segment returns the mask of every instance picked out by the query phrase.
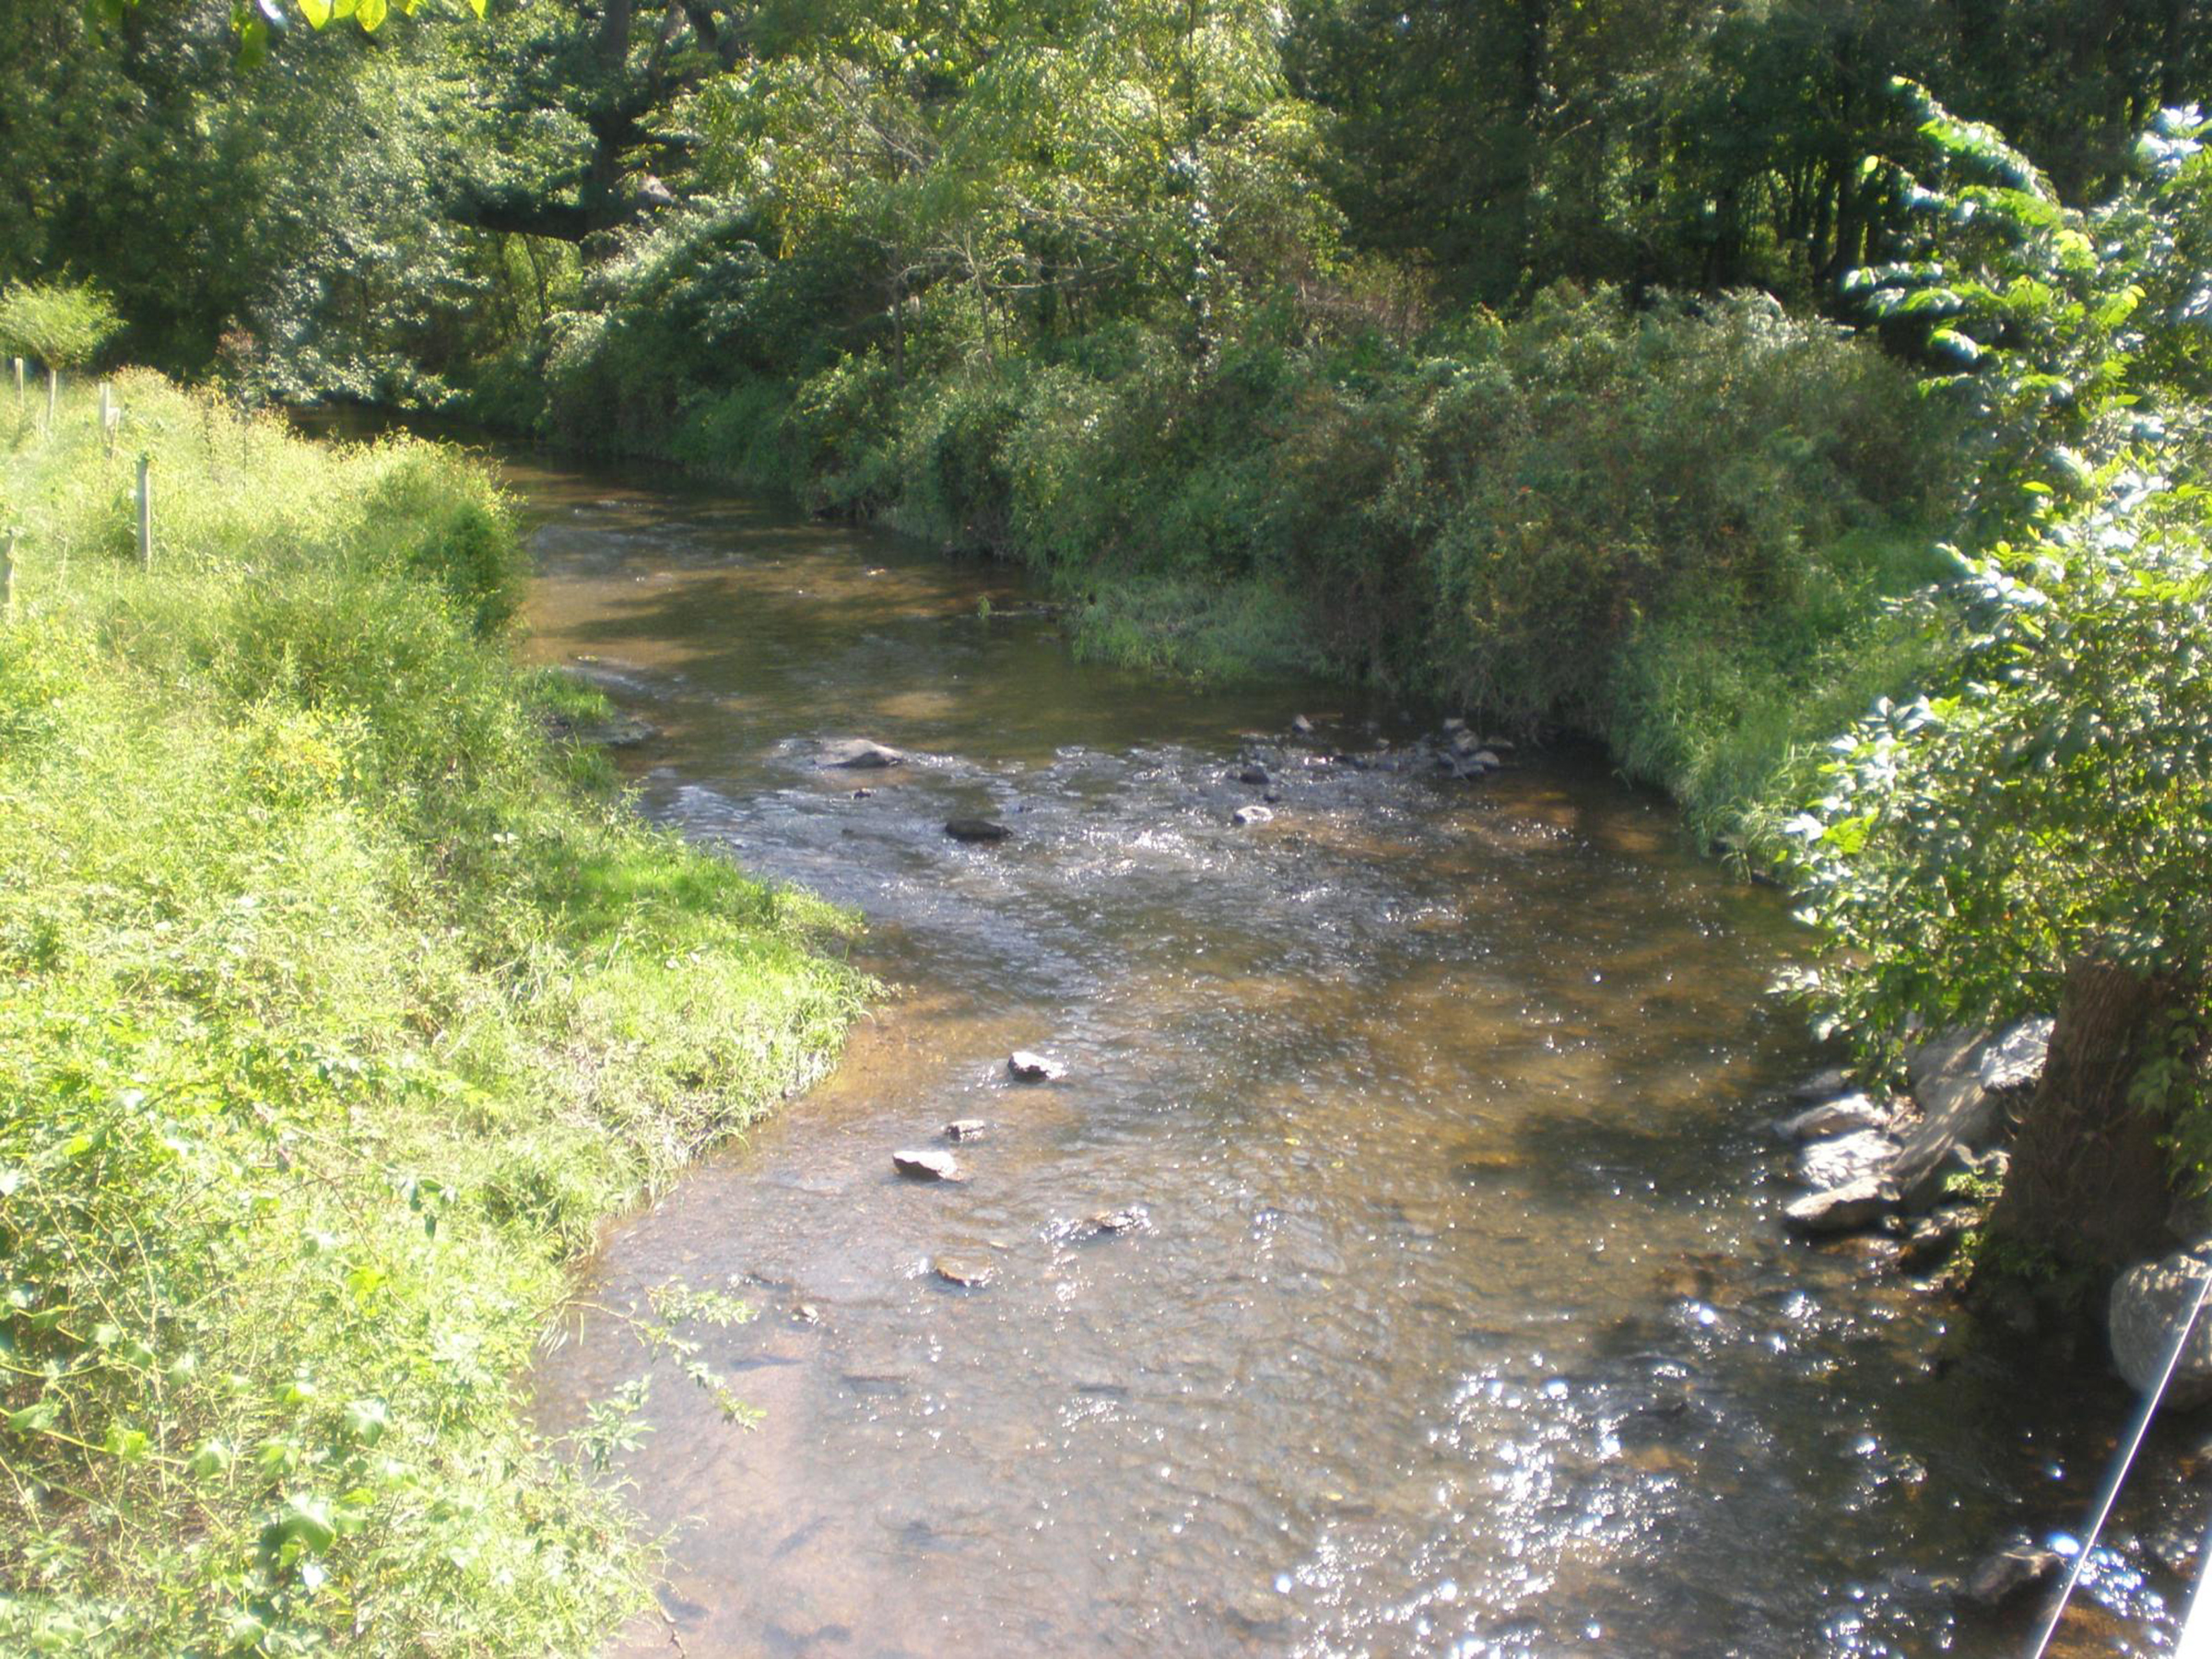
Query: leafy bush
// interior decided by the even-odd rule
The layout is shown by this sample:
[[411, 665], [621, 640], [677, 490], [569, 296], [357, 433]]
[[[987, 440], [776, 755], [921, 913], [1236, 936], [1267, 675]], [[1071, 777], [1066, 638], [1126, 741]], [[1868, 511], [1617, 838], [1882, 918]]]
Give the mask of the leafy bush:
[[12, 283], [0, 292], [0, 355], [24, 356], [54, 370], [75, 369], [88, 362], [122, 327], [122, 318], [108, 297], [92, 284]]
[[[2055, 514], [1966, 563], [1972, 612], [1951, 669], [1922, 697], [1881, 704], [1836, 744], [1817, 808], [1795, 822], [1808, 913], [1836, 947], [1806, 981], [1832, 1027], [1878, 1047], [1916, 1019], [1935, 1026], [2053, 1009], [2069, 967], [2086, 957], [2191, 987], [2192, 1020], [2200, 1020], [2212, 958], [2212, 892], [2203, 877], [2212, 841], [2212, 555], [2203, 535], [2200, 491], [2165, 488], [2156, 474], [2124, 465], [2109, 476], [2107, 502], [2093, 512]], [[2195, 1026], [2172, 1033], [2183, 1052], [2202, 1039]]]

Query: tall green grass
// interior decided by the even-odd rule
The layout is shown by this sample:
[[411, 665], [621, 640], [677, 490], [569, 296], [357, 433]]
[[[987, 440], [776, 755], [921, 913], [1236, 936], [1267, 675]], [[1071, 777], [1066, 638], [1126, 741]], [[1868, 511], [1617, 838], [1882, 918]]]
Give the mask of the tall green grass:
[[[542, 735], [547, 687], [512, 665], [502, 637], [521, 571], [511, 516], [484, 477], [454, 453], [410, 441], [333, 450], [136, 373], [118, 381], [124, 428], [110, 455], [82, 392], [66, 398], [53, 433], [0, 407], [0, 526], [16, 529], [16, 596], [0, 644], [0, 1651], [61, 1653], [298, 1653], [335, 1642], [387, 1654], [582, 1653], [641, 1596], [647, 1567], [616, 1502], [526, 1427], [516, 1383], [593, 1227], [824, 1066], [855, 1006], [857, 976], [822, 953], [850, 921], [642, 826], [612, 788], [603, 759]], [[132, 549], [131, 485], [137, 451], [151, 453], [159, 544], [150, 574]]]

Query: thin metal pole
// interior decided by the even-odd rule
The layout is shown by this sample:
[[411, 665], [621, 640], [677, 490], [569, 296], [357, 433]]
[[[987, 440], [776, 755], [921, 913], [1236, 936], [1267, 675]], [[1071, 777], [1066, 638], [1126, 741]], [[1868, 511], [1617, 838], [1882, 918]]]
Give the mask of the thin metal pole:
[[18, 533], [11, 530], [0, 537], [0, 618], [12, 618], [15, 605], [15, 569], [13, 556]]
[[2086, 1568], [2123, 1483], [2185, 1348], [2190, 1335], [2212, 1288], [2212, 1265], [2200, 1262], [2192, 1254], [2189, 1259], [2205, 1269], [2185, 1318], [2182, 1321], [2156, 1386], [2146, 1394], [2126, 1441], [2113, 1459], [2094, 1518], [2076, 1554], [2067, 1575], [2052, 1602], [2027, 1653], [2030, 1659], [2042, 1659], [2071, 1595]]
[[137, 534], [140, 560], [143, 569], [150, 571], [153, 557], [152, 517], [152, 497], [150, 477], [150, 455], [142, 453], [137, 463]]

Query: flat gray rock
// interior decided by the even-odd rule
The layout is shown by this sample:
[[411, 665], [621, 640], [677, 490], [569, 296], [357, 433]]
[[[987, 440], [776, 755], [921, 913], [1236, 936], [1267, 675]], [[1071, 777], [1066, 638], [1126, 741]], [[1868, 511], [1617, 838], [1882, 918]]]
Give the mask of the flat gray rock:
[[1994, 1091], [2027, 1089], [2041, 1081], [2054, 1021], [2047, 1017], [2037, 1017], [2018, 1024], [1982, 1047], [1976, 1058], [1977, 1078], [1984, 1089]]
[[1888, 1129], [1890, 1122], [1889, 1114], [1865, 1094], [1846, 1094], [1814, 1106], [1779, 1124], [1778, 1131], [1785, 1139], [1799, 1143], [1865, 1131]]
[[1866, 1176], [1842, 1186], [1811, 1194], [1786, 1206], [1783, 1214], [1786, 1224], [1797, 1231], [1814, 1235], [1829, 1235], [1855, 1231], [1869, 1226], [1896, 1206], [1896, 1192], [1876, 1176]]
[[1237, 827], [1248, 827], [1271, 821], [1275, 816], [1272, 810], [1264, 806], [1246, 806], [1237, 808], [1231, 815], [1230, 822]]
[[903, 752], [864, 738], [848, 738], [824, 741], [818, 752], [817, 762], [822, 768], [869, 769], [884, 769], [905, 764], [908, 758]]
[[967, 1173], [951, 1152], [930, 1148], [896, 1150], [892, 1155], [893, 1168], [900, 1174], [912, 1179], [947, 1182], [960, 1182], [968, 1179]]
[[984, 1288], [998, 1277], [995, 1265], [984, 1259], [952, 1255], [939, 1255], [933, 1261], [932, 1271], [938, 1279], [954, 1286], [968, 1288]]
[[1994, 1038], [1979, 1035], [1967, 1028], [1953, 1028], [1916, 1046], [1908, 1062], [1913, 1098], [1924, 1115], [1906, 1134], [1891, 1175], [1905, 1208], [1924, 1211], [1941, 1197], [1945, 1180], [1971, 1155], [1997, 1139], [2005, 1109], [2041, 1074], [2041, 1048], [2048, 1048], [2048, 1022], [2028, 1021]]
[[1874, 1128], [1862, 1130], [1812, 1141], [1802, 1147], [1797, 1161], [1797, 1176], [1804, 1184], [1818, 1189], [1840, 1187], [1867, 1176], [1881, 1174], [1888, 1168], [1899, 1151], [1898, 1143]]

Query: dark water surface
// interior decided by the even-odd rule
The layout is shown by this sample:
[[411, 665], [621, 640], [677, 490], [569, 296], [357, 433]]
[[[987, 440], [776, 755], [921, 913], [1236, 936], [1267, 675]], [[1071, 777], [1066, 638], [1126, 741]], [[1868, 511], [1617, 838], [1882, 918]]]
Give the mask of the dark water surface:
[[[740, 1290], [759, 1318], [700, 1335], [762, 1421], [745, 1432], [665, 1365], [650, 1398], [651, 1436], [619, 1465], [643, 1513], [674, 1539], [665, 1621], [641, 1622], [622, 1651], [707, 1654], [1842, 1654], [2017, 1653], [2027, 1617], [1957, 1612], [1941, 1584], [2013, 1530], [2077, 1527], [2126, 1403], [2094, 1354], [2076, 1362], [1966, 1345], [1954, 1307], [1873, 1271], [1865, 1245], [1815, 1252], [1782, 1237], [1787, 1171], [1766, 1126], [1814, 1057], [1762, 990], [1794, 942], [1781, 903], [1690, 857], [1665, 805], [1583, 764], [1537, 758], [1483, 784], [1325, 762], [1417, 728], [1315, 686], [1203, 693], [1075, 661], [1010, 575], [667, 481], [507, 462], [537, 524], [534, 651], [589, 674], [665, 735], [628, 759], [647, 812], [773, 877], [803, 883], [867, 912], [866, 965], [896, 986], [829, 1081], [609, 1236], [584, 1292], [617, 1306], [670, 1280]], [[2180, 1552], [2194, 1524], [2186, 1432], [2167, 1435], [2066, 1652], [2152, 1653], [2170, 1646]], [[564, 1430], [647, 1363], [614, 1323], [587, 1316], [535, 1378], [544, 1419]], [[990, 1120], [959, 1186], [902, 1182], [888, 1157], [963, 1116]], [[820, 770], [812, 741], [853, 734], [912, 749], [915, 763], [887, 774]], [[1258, 752], [1282, 777], [1273, 823], [1232, 829], [1240, 758]], [[1069, 1066], [1062, 1083], [1015, 1085], [1002, 1064], [1013, 1047], [1049, 1049]], [[1015, 832], [997, 847], [948, 841], [947, 817], [990, 812]], [[986, 1288], [955, 1288], [931, 1271], [943, 1256], [990, 1267]], [[1139, 1209], [1141, 1230], [1088, 1237], [1086, 1217]], [[1279, 739], [1297, 710], [1321, 725], [1310, 745]]]

